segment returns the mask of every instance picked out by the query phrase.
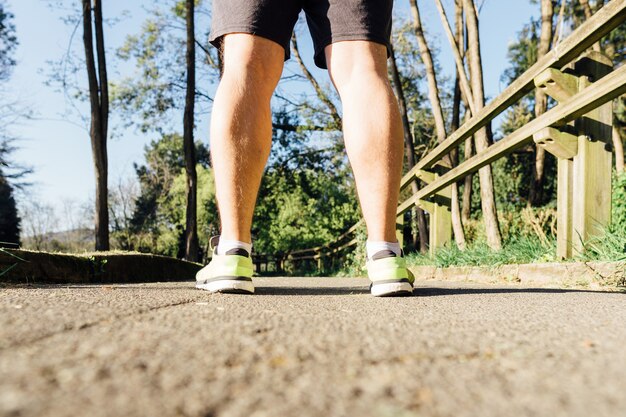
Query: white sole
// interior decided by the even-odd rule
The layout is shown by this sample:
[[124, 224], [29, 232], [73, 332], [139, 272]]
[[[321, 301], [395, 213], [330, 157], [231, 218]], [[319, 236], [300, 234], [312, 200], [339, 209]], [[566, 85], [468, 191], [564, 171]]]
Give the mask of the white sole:
[[196, 288], [214, 293], [216, 292], [231, 293], [242, 293], [253, 294], [255, 291], [253, 283], [249, 281], [235, 280], [229, 280], [226, 279], [222, 280], [218, 280], [207, 283], [201, 284], [196, 282]]
[[371, 294], [374, 296], [392, 296], [411, 295], [413, 292], [413, 287], [410, 283], [406, 282], [393, 282], [395, 283], [374, 284], [371, 288]]

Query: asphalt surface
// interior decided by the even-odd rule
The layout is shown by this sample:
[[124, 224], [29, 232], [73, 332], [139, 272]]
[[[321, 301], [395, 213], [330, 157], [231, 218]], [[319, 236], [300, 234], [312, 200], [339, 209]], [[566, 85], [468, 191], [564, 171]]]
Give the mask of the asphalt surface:
[[292, 278], [255, 279], [257, 295], [211, 295], [194, 289], [192, 283], [170, 283], [106, 286], [0, 287], [0, 416], [299, 416], [626, 416], [626, 294], [618, 293], [426, 282], [419, 283], [412, 298], [374, 298], [368, 295], [366, 279]]

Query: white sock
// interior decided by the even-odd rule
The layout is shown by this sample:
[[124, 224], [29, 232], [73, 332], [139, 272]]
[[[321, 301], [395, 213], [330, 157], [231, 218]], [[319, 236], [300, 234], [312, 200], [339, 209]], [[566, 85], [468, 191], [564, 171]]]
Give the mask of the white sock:
[[229, 250], [234, 249], [245, 249], [250, 255], [252, 248], [252, 244], [236, 240], [229, 240], [220, 238], [217, 248], [217, 254], [226, 254]]
[[396, 254], [398, 257], [402, 255], [401, 248], [399, 242], [372, 241], [367, 240], [366, 244], [366, 248], [367, 254], [368, 259], [372, 259], [375, 254], [383, 250], [389, 250]]

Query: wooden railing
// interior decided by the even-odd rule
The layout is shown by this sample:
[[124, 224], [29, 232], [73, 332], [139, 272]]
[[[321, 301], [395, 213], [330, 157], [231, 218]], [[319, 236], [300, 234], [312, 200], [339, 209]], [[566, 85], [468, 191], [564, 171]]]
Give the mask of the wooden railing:
[[[518, 149], [534, 142], [558, 158], [557, 197], [557, 257], [568, 258], [583, 250], [584, 241], [601, 233], [610, 221], [611, 209], [611, 183], [612, 155], [611, 150], [612, 108], [611, 101], [626, 92], [626, 64], [614, 71], [611, 59], [588, 48], [626, 21], [626, 0], [613, 0], [608, 3], [507, 87], [503, 92], [479, 111], [416, 164], [402, 179], [401, 188], [405, 188], [415, 180], [422, 180], [427, 185], [398, 205], [398, 227], [402, 228], [403, 214], [417, 205], [429, 213], [431, 251], [450, 243], [452, 236], [450, 205], [451, 184]], [[535, 88], [541, 89], [559, 104], [455, 167], [446, 166], [444, 158], [479, 130]], [[348, 230], [337, 240], [327, 245], [286, 254], [284, 261], [314, 259], [321, 263], [323, 257], [337, 254], [356, 242], [349, 238], [361, 223]]]

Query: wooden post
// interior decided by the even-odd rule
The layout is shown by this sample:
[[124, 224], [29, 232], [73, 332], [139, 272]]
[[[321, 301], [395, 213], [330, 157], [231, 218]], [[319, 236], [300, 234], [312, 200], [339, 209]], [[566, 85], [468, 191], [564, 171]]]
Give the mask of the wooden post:
[[[573, 190], [574, 194], [573, 207], [573, 221], [574, 235], [573, 250], [580, 253], [584, 250], [584, 245], [590, 238], [602, 236], [611, 219], [612, 123], [613, 122], [612, 103], [608, 102], [576, 120], [575, 125], [579, 134], [578, 141], [578, 153], [573, 160]], [[579, 90], [583, 89], [611, 72], [613, 67], [611, 59], [596, 51], [591, 51], [575, 63], [575, 72], [581, 76], [579, 83]]]
[[322, 253], [321, 251], [316, 251], [317, 259], [317, 269], [319, 273], [321, 273], [323, 268]]
[[[600, 236], [604, 229], [610, 222], [611, 208], [611, 162], [612, 104], [609, 102], [584, 115], [573, 123], [558, 129], [553, 127], [544, 129], [534, 134], [534, 141], [559, 158], [558, 163], [557, 220], [557, 258], [571, 258], [574, 252], [581, 253], [584, 249], [584, 245], [591, 237]], [[563, 72], [553, 69], [546, 70], [535, 79], [535, 85], [560, 102], [565, 101], [612, 71], [612, 60], [597, 51], [590, 51]], [[575, 135], [565, 132], [565, 130], [573, 131]]]
[[574, 236], [573, 223], [573, 201], [574, 197], [573, 186], [573, 178], [574, 168], [572, 159], [567, 159], [559, 158], [557, 164], [557, 243], [556, 254], [558, 259], [568, 259], [572, 257], [572, 244]]
[[396, 217], [396, 236], [401, 248], [403, 248], [404, 238], [403, 234], [404, 226], [404, 214], [402, 214]]
[[430, 254], [433, 255], [435, 250], [450, 243], [452, 239], [452, 226], [450, 204], [445, 201], [441, 201], [437, 199], [437, 196], [442, 196], [446, 198], [448, 202], [451, 198], [451, 187], [446, 187], [435, 196], [434, 208], [430, 218]]
[[[444, 246], [450, 243], [452, 239], [452, 223], [450, 207], [451, 207], [451, 187], [449, 186], [440, 191], [434, 196], [433, 201], [419, 200], [418, 205], [430, 214], [430, 230], [429, 232], [430, 242], [429, 252], [432, 257], [436, 249]], [[420, 171], [420, 178], [428, 183], [432, 182], [440, 175], [424, 171]]]
[[558, 158], [557, 195], [557, 258], [562, 259], [572, 258], [573, 221], [572, 209], [573, 205], [573, 159], [578, 151], [578, 137], [572, 134], [564, 132], [552, 127], [548, 127], [534, 134], [533, 137], [535, 143], [554, 155]]

